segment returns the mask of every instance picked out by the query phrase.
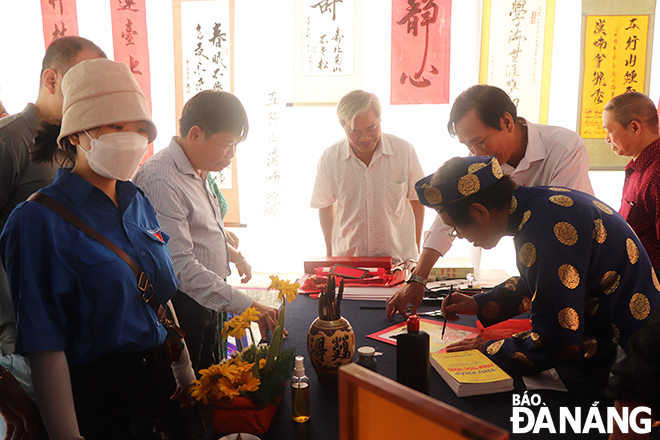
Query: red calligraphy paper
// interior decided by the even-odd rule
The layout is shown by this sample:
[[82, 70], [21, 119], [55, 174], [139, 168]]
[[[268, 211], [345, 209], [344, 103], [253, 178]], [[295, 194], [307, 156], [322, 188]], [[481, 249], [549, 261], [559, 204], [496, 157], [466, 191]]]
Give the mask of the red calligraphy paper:
[[392, 0], [391, 104], [445, 104], [449, 102], [450, 48], [451, 18], [451, 0]]
[[[150, 69], [145, 0], [110, 0], [114, 51], [114, 61], [122, 62], [129, 66], [146, 97], [150, 112], [152, 107], [151, 100], [151, 92]], [[153, 155], [153, 145], [149, 143], [149, 148], [144, 160]]]
[[41, 0], [42, 17], [45, 47], [47, 48], [54, 40], [66, 36], [78, 36], [77, 12], [75, 0]]

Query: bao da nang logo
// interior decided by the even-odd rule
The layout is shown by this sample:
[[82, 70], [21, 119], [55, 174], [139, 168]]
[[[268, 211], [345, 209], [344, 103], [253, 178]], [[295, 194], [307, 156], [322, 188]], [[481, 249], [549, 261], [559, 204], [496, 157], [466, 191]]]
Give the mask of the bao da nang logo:
[[639, 434], [650, 433], [652, 427], [651, 408], [642, 406], [630, 410], [624, 407], [620, 415], [614, 407], [607, 407], [604, 417], [596, 401], [589, 409], [578, 407], [560, 407], [558, 417], [556, 413], [554, 418], [549, 409], [538, 394], [528, 395], [526, 391], [523, 395], [513, 394], [512, 411], [511, 421], [513, 434], [529, 433], [538, 434], [581, 434], [594, 433], [611, 434], [616, 424], [622, 433], [633, 432]]

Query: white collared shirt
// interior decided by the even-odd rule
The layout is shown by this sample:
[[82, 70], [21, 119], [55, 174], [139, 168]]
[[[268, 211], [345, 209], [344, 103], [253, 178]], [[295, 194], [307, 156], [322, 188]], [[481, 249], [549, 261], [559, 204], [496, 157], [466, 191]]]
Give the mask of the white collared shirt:
[[[510, 175], [517, 184], [530, 187], [535, 186], [555, 186], [571, 188], [593, 195], [593, 191], [588, 174], [589, 168], [589, 157], [583, 139], [576, 133], [565, 128], [531, 123], [525, 120], [528, 130], [527, 134], [528, 138], [527, 148], [524, 157], [515, 169], [509, 164], [501, 165], [503, 172]], [[424, 248], [431, 248], [444, 255], [451, 247], [454, 238], [447, 235], [448, 227], [444, 225], [438, 215], [434, 221], [430, 230], [424, 233]]]
[[216, 197], [208, 185], [205, 171], [198, 175], [174, 137], [168, 147], [151, 157], [141, 166], [133, 180], [145, 193], [155, 208], [161, 227], [170, 237], [168, 245], [179, 284], [178, 288], [200, 304], [210, 309], [241, 313], [253, 303], [253, 299], [223, 281], [231, 272], [229, 265], [230, 258], [222, 218]]
[[368, 167], [356, 157], [345, 138], [326, 149], [320, 158], [310, 206], [315, 209], [328, 207], [336, 202], [332, 243], [334, 256], [392, 256], [394, 263], [417, 258], [418, 254], [415, 235], [415, 220], [410, 201], [418, 199], [414, 187], [415, 183], [422, 178], [424, 174], [412, 144], [398, 137], [384, 133]]

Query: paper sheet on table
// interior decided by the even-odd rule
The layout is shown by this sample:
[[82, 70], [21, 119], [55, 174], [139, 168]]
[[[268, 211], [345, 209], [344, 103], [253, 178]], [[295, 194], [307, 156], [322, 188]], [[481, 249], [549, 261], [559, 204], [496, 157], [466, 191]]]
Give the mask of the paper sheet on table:
[[[434, 352], [442, 350], [448, 345], [466, 338], [477, 336], [484, 330], [452, 323], [447, 323], [445, 337], [442, 339], [442, 330], [444, 322], [442, 321], [431, 320], [422, 318], [420, 321], [420, 328], [429, 334], [430, 338], [430, 352]], [[407, 323], [405, 321], [377, 332], [367, 335], [367, 337], [373, 339], [393, 345], [396, 345], [396, 339], [391, 337], [405, 331]]]
[[347, 286], [344, 288], [343, 297], [344, 300], [362, 300], [385, 301], [398, 291], [401, 286], [397, 285], [392, 287], [378, 287], [374, 286], [368, 287], [355, 287]]
[[567, 392], [567, 389], [558, 374], [556, 370], [553, 368], [534, 375], [526, 376], [522, 376], [522, 378], [527, 390], [534, 390], [543, 389], [561, 391]]

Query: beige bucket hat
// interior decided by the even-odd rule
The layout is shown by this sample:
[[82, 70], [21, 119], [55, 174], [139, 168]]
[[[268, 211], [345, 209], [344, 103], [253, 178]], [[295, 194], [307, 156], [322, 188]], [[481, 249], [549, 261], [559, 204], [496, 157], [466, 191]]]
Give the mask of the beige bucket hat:
[[126, 64], [103, 59], [85, 60], [71, 68], [65, 75], [62, 81], [62, 92], [64, 97], [63, 108], [63, 115], [60, 134], [57, 141], [60, 146], [63, 137], [101, 126], [123, 122], [142, 121], [147, 121], [149, 142], [153, 142], [157, 134], [156, 128], [152, 120], [146, 99], [133, 75]]

